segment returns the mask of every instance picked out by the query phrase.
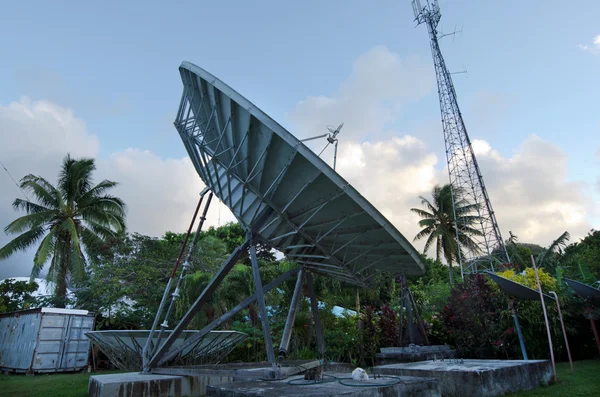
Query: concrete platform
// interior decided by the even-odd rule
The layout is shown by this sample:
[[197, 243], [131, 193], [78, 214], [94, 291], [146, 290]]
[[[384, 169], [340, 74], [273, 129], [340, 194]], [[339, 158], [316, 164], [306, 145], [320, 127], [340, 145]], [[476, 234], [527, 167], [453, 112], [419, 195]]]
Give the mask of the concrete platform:
[[328, 375], [343, 379], [341, 380], [348, 385], [341, 384], [338, 380], [328, 382], [304, 385], [291, 385], [295, 381], [303, 382], [303, 376], [297, 376], [279, 381], [266, 381], [240, 382], [207, 386], [207, 397], [305, 397], [309, 396], [324, 397], [344, 396], [349, 397], [390, 397], [394, 396], [435, 397], [441, 396], [439, 381], [435, 379], [430, 379], [414, 377], [400, 377], [396, 379], [385, 378], [373, 379], [363, 382], [353, 381], [348, 373], [324, 373]]
[[389, 347], [380, 349], [381, 352], [376, 354], [376, 361], [377, 365], [382, 365], [430, 360], [435, 359], [443, 359], [456, 357], [456, 351], [451, 349], [446, 345], [440, 345], [424, 346], [412, 345], [408, 347]]
[[502, 394], [535, 388], [542, 384], [546, 384], [551, 380], [552, 374], [551, 363], [546, 360], [464, 360], [464, 364], [456, 364], [446, 361], [428, 361], [378, 366], [371, 369], [371, 373], [385, 375], [431, 377], [439, 379], [443, 396], [497, 396]]
[[88, 385], [88, 391], [89, 397], [185, 397], [201, 396], [205, 394], [207, 385], [219, 383], [225, 383], [234, 381], [233, 377], [209, 375], [186, 376], [151, 374], [143, 374], [136, 372], [131, 373], [126, 373], [91, 376]]
[[[229, 363], [191, 366], [156, 368], [150, 375], [137, 372], [105, 375], [96, 375], [91, 377], [88, 386], [89, 397], [181, 397], [185, 396], [190, 397], [206, 395], [206, 386], [225, 383], [254, 381], [261, 378], [270, 378], [273, 374], [273, 368], [267, 363]], [[287, 360], [281, 362], [281, 366], [277, 370], [278, 375], [282, 377], [288, 377], [322, 365], [319, 360]]]

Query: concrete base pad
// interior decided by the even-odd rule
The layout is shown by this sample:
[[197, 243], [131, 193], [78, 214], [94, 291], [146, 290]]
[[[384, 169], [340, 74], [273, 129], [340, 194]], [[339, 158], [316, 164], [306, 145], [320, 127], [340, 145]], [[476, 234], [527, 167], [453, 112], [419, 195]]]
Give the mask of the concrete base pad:
[[407, 347], [393, 347], [381, 348], [381, 352], [376, 354], [376, 361], [377, 365], [381, 365], [412, 362], [435, 359], [443, 359], [456, 357], [456, 350], [451, 350], [449, 346], [445, 345], [419, 346], [414, 345]]
[[464, 360], [463, 364], [435, 361], [428, 361], [378, 366], [371, 369], [371, 373], [385, 375], [408, 376], [431, 377], [440, 379], [442, 395], [447, 396], [495, 396], [522, 390], [532, 389], [542, 384], [546, 384], [551, 380], [552, 374], [551, 363], [546, 360]]
[[370, 379], [364, 382], [353, 381], [349, 373], [325, 373], [325, 375], [333, 376], [342, 380], [343, 384], [338, 380], [327, 381], [332, 378], [324, 377], [327, 382], [297, 385], [289, 384], [294, 382], [305, 383], [302, 376], [296, 376], [280, 381], [266, 381], [240, 382], [207, 386], [207, 396], [218, 397], [304, 397], [308, 396], [327, 397], [341, 396], [348, 397], [410, 396], [419, 397], [441, 397], [439, 382], [435, 379], [411, 377], [401, 377]]
[[126, 373], [91, 376], [89, 381], [88, 388], [89, 397], [185, 397], [200, 396], [205, 394], [206, 386], [210, 384], [229, 382], [233, 381], [231, 377], [210, 375], [186, 376], [168, 375], [148, 374], [134, 373]]

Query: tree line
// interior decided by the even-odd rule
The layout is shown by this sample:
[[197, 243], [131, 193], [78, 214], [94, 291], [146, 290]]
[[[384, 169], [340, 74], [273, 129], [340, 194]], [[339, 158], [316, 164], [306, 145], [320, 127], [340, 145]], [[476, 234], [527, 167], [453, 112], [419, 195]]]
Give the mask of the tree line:
[[[0, 250], [0, 259], [6, 259], [16, 252], [35, 247], [32, 278], [47, 269], [47, 277], [56, 287], [53, 296], [41, 303], [31, 296], [37, 287], [30, 283], [0, 282], [0, 312], [30, 308], [37, 304], [83, 308], [97, 313], [97, 327], [101, 329], [148, 329], [154, 318], [169, 276], [185, 237], [182, 233], [166, 232], [160, 239], [126, 231], [125, 224], [126, 204], [109, 193], [117, 184], [111, 181], [93, 182], [94, 161], [90, 159], [77, 160], [67, 156], [63, 161], [56, 186], [38, 176], [28, 175], [21, 180], [21, 188], [35, 200], [15, 199], [13, 209], [27, 213], [7, 225], [5, 232], [17, 236]], [[423, 207], [410, 210], [420, 216], [420, 230], [414, 240], [425, 240], [423, 258], [427, 266], [424, 276], [410, 278], [409, 283], [422, 316], [423, 325], [432, 343], [449, 343], [464, 357], [493, 358], [521, 358], [506, 295], [488, 278], [478, 275], [461, 278], [457, 266], [459, 247], [456, 238], [456, 219], [466, 224], [475, 224], [474, 207], [455, 189], [455, 207], [453, 211], [450, 185], [434, 187], [430, 198], [420, 197]], [[364, 290], [316, 275], [315, 284], [325, 335], [328, 358], [356, 363], [372, 362], [379, 347], [397, 344], [400, 289], [395, 279], [382, 277], [376, 287]], [[590, 283], [600, 276], [600, 231], [592, 230], [584, 239], [569, 244], [570, 235], [566, 232], [546, 247], [521, 242], [511, 233], [506, 246], [512, 261], [499, 270], [507, 277], [526, 284], [530, 255], [536, 256], [545, 281], [544, 288], [554, 290], [559, 294], [569, 333], [579, 341], [575, 354], [583, 358], [592, 354], [593, 338], [583, 314], [595, 309], [575, 297], [564, 284], [565, 276]], [[176, 308], [176, 317], [180, 317], [203, 289], [229, 254], [245, 240], [245, 231], [238, 223], [229, 223], [200, 233]], [[199, 329], [230, 309], [255, 291], [248, 256], [243, 256], [190, 325], [190, 329]], [[250, 337], [230, 355], [227, 359], [251, 361], [264, 359], [264, 346], [256, 307], [251, 305], [222, 326], [247, 333]], [[545, 358], [547, 351], [544, 341], [545, 330], [541, 322], [541, 307], [538, 302], [519, 302], [518, 307], [531, 358]], [[291, 358], [315, 358], [317, 349], [308, 300], [301, 300], [290, 348]], [[274, 342], [278, 342], [284, 325], [295, 282], [292, 278], [266, 294]], [[269, 246], [260, 246], [259, 251], [260, 273], [265, 284], [298, 265], [286, 259], [277, 260]], [[555, 309], [549, 306], [555, 343], [561, 348], [560, 328]], [[474, 227], [459, 231], [462, 245], [466, 248], [479, 231]], [[331, 311], [335, 306], [350, 309], [341, 314]], [[432, 259], [426, 256], [430, 248], [436, 253]]]

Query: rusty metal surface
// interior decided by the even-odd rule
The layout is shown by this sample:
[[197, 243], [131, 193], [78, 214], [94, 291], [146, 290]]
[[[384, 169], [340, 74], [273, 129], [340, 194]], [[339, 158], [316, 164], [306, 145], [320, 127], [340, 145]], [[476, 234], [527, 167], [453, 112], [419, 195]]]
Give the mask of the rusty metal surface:
[[93, 314], [83, 314], [79, 311], [70, 313], [67, 309], [61, 313], [46, 312], [40, 309], [8, 313], [0, 317], [0, 369], [17, 372], [53, 372], [74, 371], [83, 369], [87, 366], [90, 347], [90, 343], [83, 333], [93, 330], [95, 318]]

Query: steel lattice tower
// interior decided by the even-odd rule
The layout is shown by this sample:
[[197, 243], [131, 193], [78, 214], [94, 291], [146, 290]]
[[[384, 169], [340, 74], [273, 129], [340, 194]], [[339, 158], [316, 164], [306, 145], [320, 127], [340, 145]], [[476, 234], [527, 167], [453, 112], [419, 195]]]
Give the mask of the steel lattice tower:
[[[459, 243], [459, 259], [461, 270], [461, 274], [481, 272], [487, 270], [493, 271], [495, 263], [509, 262], [509, 257], [505, 247], [487, 191], [459, 108], [454, 86], [440, 49], [438, 40], [440, 36], [437, 30], [437, 26], [441, 17], [439, 5], [437, 0], [411, 0], [415, 16], [415, 21], [419, 24], [426, 24], [430, 36], [431, 48], [437, 80], [441, 114], [450, 184], [452, 188], [452, 198], [454, 215], [456, 219], [456, 210], [455, 199], [457, 188], [462, 189], [463, 197], [468, 203], [476, 205], [480, 221], [475, 224], [469, 225], [465, 222], [457, 221], [457, 239]], [[470, 234], [471, 239], [477, 244], [477, 249], [467, 249], [459, 237], [468, 227], [482, 231], [480, 236]]]

